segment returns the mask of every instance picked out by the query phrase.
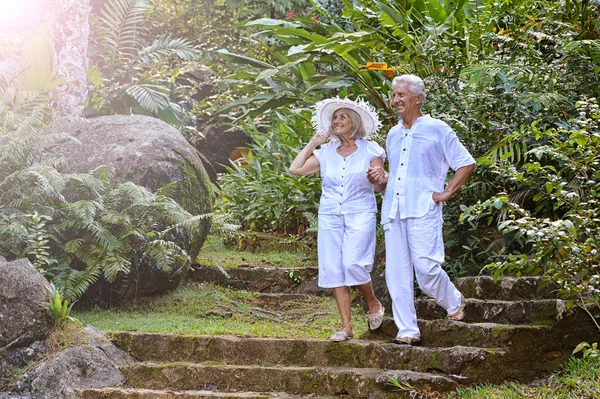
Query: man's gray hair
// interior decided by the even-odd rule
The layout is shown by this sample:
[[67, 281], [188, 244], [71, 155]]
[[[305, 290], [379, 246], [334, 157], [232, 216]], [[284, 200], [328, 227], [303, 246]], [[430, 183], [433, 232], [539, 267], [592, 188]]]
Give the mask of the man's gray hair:
[[422, 79], [418, 76], [410, 74], [406, 74], [404, 75], [396, 76], [392, 82], [392, 86], [393, 86], [401, 82], [407, 82], [409, 85], [409, 89], [413, 94], [418, 95], [423, 95], [423, 100], [420, 105], [422, 107], [425, 101], [426, 96], [424, 83]]

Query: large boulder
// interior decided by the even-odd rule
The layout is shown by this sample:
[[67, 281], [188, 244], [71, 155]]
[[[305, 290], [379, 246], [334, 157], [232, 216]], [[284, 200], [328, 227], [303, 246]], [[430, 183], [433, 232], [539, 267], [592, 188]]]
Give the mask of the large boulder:
[[253, 141], [243, 130], [228, 127], [222, 124], [214, 123], [209, 123], [196, 127], [202, 134], [202, 138], [195, 143], [196, 148], [210, 161], [217, 173], [227, 172], [225, 167], [231, 165], [230, 161], [234, 161], [242, 157], [245, 150]]
[[48, 282], [27, 259], [21, 259], [10, 262], [0, 256], [0, 381], [11, 374], [15, 367], [22, 367], [29, 361], [39, 357], [44, 351], [43, 341], [48, 337], [54, 324], [53, 319], [48, 310], [40, 304], [48, 300]]
[[213, 81], [216, 76], [214, 72], [208, 67], [196, 61], [183, 62], [179, 69], [179, 75], [176, 80], [179, 85], [188, 86], [195, 88], [192, 98], [197, 101], [201, 101], [214, 93], [216, 87]]
[[130, 364], [135, 360], [110, 342], [103, 333], [89, 326], [78, 332], [72, 332], [74, 344], [51, 357], [46, 361], [40, 364], [32, 371], [24, 376], [16, 383], [11, 386], [11, 391], [6, 397], [41, 399], [73, 399], [79, 396], [74, 392], [78, 388], [101, 388], [118, 386], [125, 383], [126, 379], [119, 370], [119, 366]]
[[[171, 182], [177, 182], [173, 197], [185, 210], [194, 215], [211, 213], [213, 202], [209, 180], [198, 152], [183, 136], [177, 129], [158, 119], [145, 116], [135, 116], [113, 115], [72, 122], [62, 126], [63, 130], [78, 139], [79, 143], [68, 141], [53, 146], [50, 150], [51, 156], [64, 156], [70, 160], [61, 171], [69, 173], [86, 173], [99, 166], [104, 165], [112, 166], [115, 171], [113, 184], [130, 181], [155, 191]], [[165, 271], [152, 264], [143, 264], [133, 271], [129, 279], [119, 280], [111, 285], [102, 279], [89, 290], [84, 300], [108, 302], [113, 303], [129, 297], [157, 294], [176, 287], [186, 275], [189, 264], [169, 271]], [[210, 228], [210, 219], [207, 218], [199, 234], [192, 236], [182, 229], [176, 232], [174, 240], [195, 260], [205, 240]]]

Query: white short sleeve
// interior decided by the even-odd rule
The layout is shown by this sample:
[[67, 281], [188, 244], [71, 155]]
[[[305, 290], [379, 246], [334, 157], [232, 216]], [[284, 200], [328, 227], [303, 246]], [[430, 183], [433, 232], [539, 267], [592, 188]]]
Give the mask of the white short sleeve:
[[321, 159], [323, 150], [329, 146], [331, 144], [329, 143], [324, 143], [326, 144], [322, 144], [318, 149], [313, 150], [313, 154], [321, 164], [322, 160]]
[[316, 157], [319, 162], [321, 162], [320, 155], [321, 157], [321, 149], [315, 149], [312, 154]]
[[372, 141], [367, 141], [367, 152], [369, 161], [379, 157], [385, 160], [386, 156], [384, 149], [378, 144], [376, 142]]

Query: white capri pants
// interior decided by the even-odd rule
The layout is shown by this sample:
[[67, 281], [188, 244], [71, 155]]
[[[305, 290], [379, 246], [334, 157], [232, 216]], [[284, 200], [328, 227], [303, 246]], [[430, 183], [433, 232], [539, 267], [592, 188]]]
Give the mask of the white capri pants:
[[318, 219], [318, 286], [324, 288], [333, 288], [345, 286], [355, 286], [365, 284], [371, 281], [370, 273], [373, 267], [376, 239], [376, 213], [355, 213], [343, 215], [325, 214], [319, 214]]
[[399, 330], [397, 336], [402, 337], [420, 338], [414, 301], [414, 277], [415, 273], [420, 288], [426, 294], [434, 298], [436, 302], [451, 314], [459, 310], [461, 302], [461, 294], [450, 280], [447, 274], [441, 266], [444, 260], [444, 248], [442, 232], [442, 206], [438, 204], [422, 217], [400, 219], [399, 216], [384, 225], [386, 252], [386, 281], [392, 302], [394, 320]]

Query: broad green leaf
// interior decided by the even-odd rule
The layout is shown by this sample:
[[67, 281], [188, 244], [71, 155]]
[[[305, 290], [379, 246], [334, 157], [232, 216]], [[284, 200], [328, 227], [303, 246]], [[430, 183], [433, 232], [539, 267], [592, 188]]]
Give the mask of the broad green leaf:
[[262, 61], [249, 57], [242, 55], [230, 53], [227, 49], [221, 49], [216, 51], [220, 56], [226, 60], [237, 63], [250, 65], [258, 68], [265, 69], [273, 69], [277, 67]]

